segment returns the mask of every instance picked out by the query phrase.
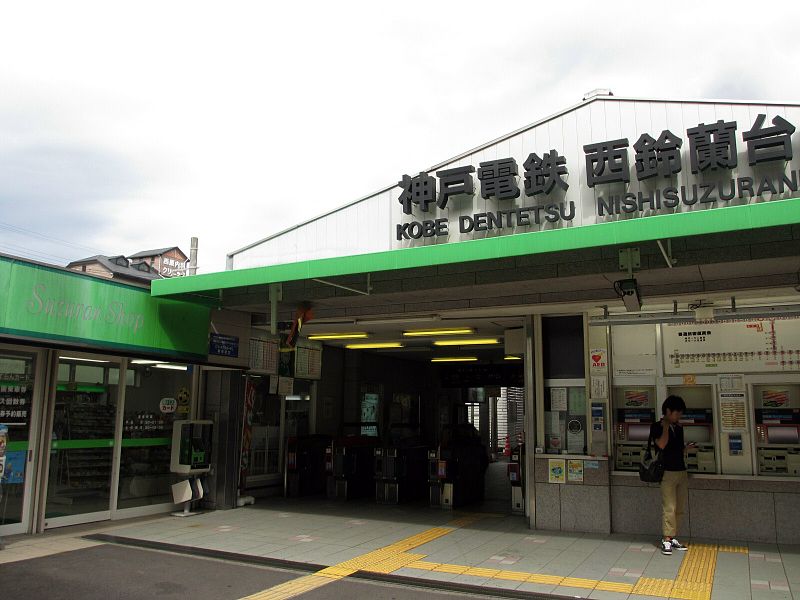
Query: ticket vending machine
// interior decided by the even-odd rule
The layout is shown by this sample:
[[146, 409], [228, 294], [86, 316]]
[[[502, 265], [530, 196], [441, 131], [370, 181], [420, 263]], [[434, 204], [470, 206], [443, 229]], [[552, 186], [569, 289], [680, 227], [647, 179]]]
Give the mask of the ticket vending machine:
[[173, 422], [173, 430], [170, 468], [172, 472], [187, 478], [171, 486], [174, 504], [183, 504], [183, 510], [172, 514], [176, 516], [186, 517], [196, 514], [191, 511], [191, 504], [200, 500], [205, 496], [205, 491], [201, 476], [211, 470], [213, 422], [209, 420], [178, 420]]
[[[614, 445], [615, 465], [616, 470], [637, 471], [645, 450], [651, 427], [656, 418], [657, 411], [656, 388], [652, 386], [618, 386], [613, 389], [613, 408], [616, 421]], [[660, 419], [660, 406], [658, 413]]]
[[[682, 386], [668, 386], [667, 395], [676, 395], [682, 397], [686, 404], [686, 409], [680, 422], [684, 431], [684, 442], [688, 444], [693, 442], [695, 447], [687, 449], [686, 456], [686, 466], [688, 472], [703, 473], [713, 473], [717, 472], [715, 449], [716, 445], [713, 414], [714, 388], [710, 385], [686, 385]], [[658, 415], [660, 419], [660, 409]]]
[[753, 400], [755, 420], [758, 474], [763, 475], [788, 476], [800, 476], [800, 384], [753, 385]]

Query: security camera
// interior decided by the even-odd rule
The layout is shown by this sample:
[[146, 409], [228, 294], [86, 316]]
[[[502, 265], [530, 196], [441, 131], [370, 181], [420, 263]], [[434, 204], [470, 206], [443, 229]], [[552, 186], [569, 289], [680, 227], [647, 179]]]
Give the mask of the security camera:
[[616, 293], [622, 300], [628, 312], [637, 312], [641, 310], [641, 297], [636, 279], [631, 278], [614, 282], [614, 288]]

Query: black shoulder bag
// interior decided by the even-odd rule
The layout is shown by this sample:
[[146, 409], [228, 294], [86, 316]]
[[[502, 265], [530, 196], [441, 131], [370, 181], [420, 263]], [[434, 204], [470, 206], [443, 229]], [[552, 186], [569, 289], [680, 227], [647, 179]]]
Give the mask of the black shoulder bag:
[[647, 449], [639, 466], [639, 472], [640, 480], [647, 483], [660, 483], [663, 477], [664, 467], [661, 458], [661, 454], [655, 447], [655, 457], [651, 449], [652, 445], [652, 435], [648, 439]]

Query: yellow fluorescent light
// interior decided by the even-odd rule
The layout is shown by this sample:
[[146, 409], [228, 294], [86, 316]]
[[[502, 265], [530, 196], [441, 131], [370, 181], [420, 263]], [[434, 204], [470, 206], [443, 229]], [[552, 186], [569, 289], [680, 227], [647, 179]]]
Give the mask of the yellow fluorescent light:
[[451, 328], [449, 329], [435, 329], [413, 330], [403, 332], [403, 336], [414, 337], [430, 337], [442, 335], [467, 335], [476, 333], [473, 328]]
[[403, 344], [396, 342], [377, 342], [373, 343], [365, 343], [347, 344], [345, 347], [348, 349], [373, 349], [396, 348], [402, 348]]
[[514, 356], [510, 355], [509, 356], [505, 356], [505, 360], [511, 361], [516, 360], [522, 360], [522, 358], [518, 356]]
[[440, 340], [434, 341], [434, 346], [451, 346], [474, 345], [493, 345], [501, 343], [497, 338], [473, 338], [469, 339], [462, 339]]
[[437, 358], [430, 359], [432, 363], [448, 362], [474, 362], [479, 359], [476, 357], [441, 357]]
[[363, 332], [354, 332], [352, 333], [327, 333], [313, 334], [308, 336], [308, 340], [334, 340], [357, 339], [363, 339], [368, 337], [368, 334]]

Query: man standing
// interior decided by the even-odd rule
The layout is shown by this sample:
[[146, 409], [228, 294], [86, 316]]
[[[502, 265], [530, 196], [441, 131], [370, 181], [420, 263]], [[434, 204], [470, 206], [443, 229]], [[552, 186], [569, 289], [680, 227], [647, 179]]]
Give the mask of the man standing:
[[651, 427], [650, 438], [659, 450], [660, 459], [664, 467], [663, 478], [661, 482], [663, 537], [661, 543], [661, 552], [665, 555], [671, 555], [673, 550], [684, 551], [688, 548], [676, 539], [678, 527], [685, 510], [684, 504], [688, 488], [688, 480], [684, 456], [685, 447], [683, 429], [679, 422], [686, 408], [684, 400], [678, 396], [670, 395], [662, 404], [662, 419]]

